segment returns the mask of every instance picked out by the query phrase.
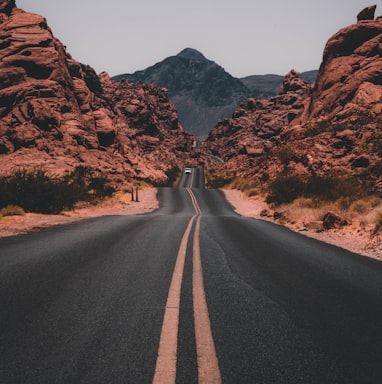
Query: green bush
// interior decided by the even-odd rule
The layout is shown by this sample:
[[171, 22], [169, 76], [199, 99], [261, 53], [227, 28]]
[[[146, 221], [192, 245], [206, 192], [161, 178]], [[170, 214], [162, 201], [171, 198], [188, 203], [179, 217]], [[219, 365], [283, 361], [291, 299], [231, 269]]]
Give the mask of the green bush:
[[12, 174], [0, 177], [0, 209], [9, 205], [15, 205], [20, 207], [27, 212], [48, 213], [58, 213], [65, 209], [69, 209], [73, 208], [74, 204], [79, 201], [94, 201], [98, 199], [110, 196], [114, 193], [114, 188], [108, 185], [108, 180], [106, 176], [88, 167], [79, 166], [71, 173], [62, 177], [51, 177], [46, 171], [41, 168], [30, 170], [23, 169], [16, 171]]

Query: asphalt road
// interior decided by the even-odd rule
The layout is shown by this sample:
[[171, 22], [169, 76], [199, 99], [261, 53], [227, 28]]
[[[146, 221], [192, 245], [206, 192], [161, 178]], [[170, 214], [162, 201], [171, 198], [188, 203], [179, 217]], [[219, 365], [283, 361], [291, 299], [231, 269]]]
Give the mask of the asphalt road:
[[0, 240], [0, 384], [103, 383], [195, 383], [303, 383], [378, 384], [382, 382], [382, 265], [378, 262], [302, 236], [277, 225], [236, 215], [220, 191], [203, 189], [204, 177], [202, 170], [194, 169], [192, 175], [183, 175], [176, 189], [159, 189], [160, 210], [144, 215], [103, 217], [29, 234]]

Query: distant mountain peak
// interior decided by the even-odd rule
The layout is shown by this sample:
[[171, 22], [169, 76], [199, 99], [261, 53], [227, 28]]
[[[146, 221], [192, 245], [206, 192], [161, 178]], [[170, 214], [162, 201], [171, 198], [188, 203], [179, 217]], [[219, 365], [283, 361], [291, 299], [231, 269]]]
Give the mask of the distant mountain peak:
[[177, 54], [177, 57], [181, 57], [189, 59], [200, 60], [206, 60], [206, 58], [202, 53], [195, 49], [191, 48], [186, 48], [181, 51], [181, 52]]

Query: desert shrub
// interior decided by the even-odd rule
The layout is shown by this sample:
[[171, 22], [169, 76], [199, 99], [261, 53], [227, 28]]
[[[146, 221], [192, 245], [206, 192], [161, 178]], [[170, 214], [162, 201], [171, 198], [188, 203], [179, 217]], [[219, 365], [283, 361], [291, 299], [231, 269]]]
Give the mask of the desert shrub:
[[376, 214], [375, 221], [376, 226], [382, 227], [382, 211], [380, 211]]
[[302, 197], [298, 197], [294, 202], [294, 205], [299, 208], [318, 208], [319, 206], [319, 204], [316, 199]]
[[251, 197], [259, 195], [259, 193], [258, 189], [254, 188], [251, 188], [245, 191], [245, 195], [248, 197]]
[[232, 181], [234, 177], [225, 172], [220, 172], [213, 169], [209, 169], [206, 171], [207, 187], [210, 188], [216, 189], [223, 188], [229, 186]]
[[377, 210], [379, 211], [375, 212], [374, 221], [374, 227], [373, 234], [376, 234], [381, 231], [382, 227], [382, 210]]
[[352, 202], [361, 197], [366, 195], [362, 188], [362, 186], [357, 179], [349, 176], [344, 176], [334, 174], [330, 175], [321, 175], [307, 176], [295, 175], [279, 176], [269, 184], [269, 193], [267, 198], [267, 202], [277, 205], [290, 203], [299, 198], [312, 198], [317, 206], [324, 202], [333, 202], [341, 199], [340, 203], [345, 208], [349, 207]]
[[262, 182], [266, 182], [268, 181], [270, 177], [268, 173], [266, 172], [265, 172], [261, 175], [260, 180]]
[[146, 179], [140, 179], [145, 182], [149, 185], [153, 185], [155, 187], [174, 187], [178, 181], [180, 177], [181, 173], [181, 169], [176, 165], [166, 170], [165, 173], [166, 177], [161, 179], [154, 180]]
[[306, 189], [305, 194], [306, 196], [317, 197], [325, 201], [335, 201], [341, 198], [346, 197], [350, 197], [353, 199], [361, 195], [361, 186], [358, 181], [354, 178], [350, 177], [341, 176], [333, 174], [334, 175], [326, 175], [314, 176], [307, 178], [306, 183]]
[[303, 177], [298, 175], [289, 175], [287, 176], [280, 176], [275, 179], [270, 183], [269, 188], [269, 193], [266, 200], [269, 203], [273, 203], [276, 205], [287, 204], [292, 202], [299, 197], [303, 197], [306, 185]]
[[373, 205], [369, 202], [365, 200], [355, 200], [349, 207], [349, 209], [354, 212], [361, 214], [366, 212], [370, 209], [371, 209]]
[[21, 207], [13, 205], [7, 205], [7, 206], [1, 209], [0, 212], [0, 217], [3, 216], [21, 216], [25, 215], [25, 212]]
[[94, 201], [98, 199], [110, 196], [114, 193], [114, 188], [108, 185], [108, 178], [104, 175], [88, 167], [79, 166], [69, 174], [62, 177], [52, 177], [44, 170], [40, 168], [29, 170], [24, 169], [15, 171], [14, 173], [0, 178], [0, 196], [1, 194], [0, 208], [10, 205], [17, 205], [27, 212], [50, 213], [57, 213], [63, 210], [72, 208], [77, 201]]
[[175, 166], [165, 171], [165, 173], [168, 179], [168, 183], [167, 183], [170, 187], [174, 186], [176, 182], [179, 178], [181, 173], [181, 169], [177, 166]]
[[242, 177], [237, 176], [232, 179], [232, 180], [229, 185], [229, 188], [234, 189], [240, 190], [241, 191], [248, 197], [256, 196], [259, 192], [257, 188], [254, 187], [253, 183], [246, 179]]
[[341, 196], [336, 202], [336, 203], [340, 210], [344, 211], [349, 209], [352, 204], [354, 200], [351, 196]]
[[281, 161], [282, 164], [287, 164], [294, 160], [295, 156], [296, 156], [295, 153], [294, 149], [289, 145], [284, 145], [284, 146], [280, 148], [280, 149], [276, 154], [277, 158]]
[[236, 189], [244, 192], [252, 188], [252, 183], [245, 179], [241, 177], [234, 177], [229, 186], [232, 189]]

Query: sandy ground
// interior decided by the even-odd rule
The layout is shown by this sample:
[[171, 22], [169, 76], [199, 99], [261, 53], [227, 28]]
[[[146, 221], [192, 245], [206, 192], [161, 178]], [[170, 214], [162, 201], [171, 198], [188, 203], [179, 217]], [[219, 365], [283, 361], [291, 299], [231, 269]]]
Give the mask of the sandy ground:
[[[87, 218], [108, 215], [130, 215], [147, 213], [153, 211], [159, 207], [158, 201], [156, 197], [157, 191], [155, 188], [147, 188], [139, 192], [139, 202], [132, 202], [130, 194], [117, 194], [111, 199], [105, 201], [101, 204], [97, 206], [85, 205], [69, 212], [65, 212], [60, 215], [27, 214], [23, 216], [0, 217], [0, 237], [16, 235], [38, 230], [52, 226], [71, 223]], [[317, 239], [375, 259], [382, 260], [382, 234], [373, 237], [371, 229], [364, 230], [354, 225], [345, 227], [339, 230], [333, 230], [318, 232], [308, 229], [300, 223], [294, 225], [286, 224], [292, 230]], [[242, 192], [235, 190], [225, 190], [224, 192], [227, 199], [239, 214], [243, 216], [265, 219], [260, 216], [261, 211], [267, 208], [267, 205], [261, 197], [257, 196], [249, 198], [245, 196]], [[268, 218], [267, 220], [275, 221]]]
[[74, 210], [58, 215], [46, 215], [29, 213], [23, 216], [14, 216], [0, 217], [0, 237], [16, 235], [38, 230], [52, 226], [71, 223], [88, 218], [107, 215], [130, 215], [147, 213], [153, 211], [159, 207], [158, 201], [156, 197], [157, 191], [155, 188], [149, 188], [139, 191], [139, 202], [132, 202], [130, 194], [117, 193], [113, 198], [106, 200], [101, 204], [97, 206], [92, 206], [88, 204], [84, 204]]
[[[359, 254], [374, 258], [378, 260], [382, 260], [382, 235], [372, 235], [372, 228], [362, 229], [355, 224], [347, 226], [337, 230], [336, 229], [319, 232], [307, 228], [301, 223], [292, 224], [285, 224], [292, 230], [307, 236], [315, 238], [324, 242], [332, 244]], [[235, 190], [224, 190], [227, 199], [235, 208], [236, 212], [243, 216], [265, 219], [259, 215], [262, 210], [267, 208], [267, 205], [261, 197], [257, 196], [249, 198], [245, 196], [242, 192]], [[277, 223], [277, 221], [268, 218], [266, 219]]]

